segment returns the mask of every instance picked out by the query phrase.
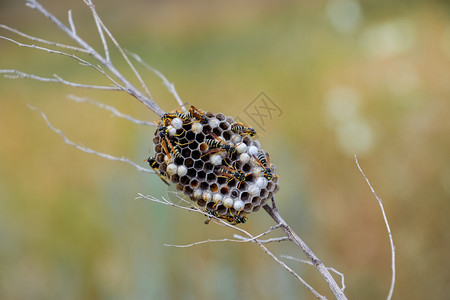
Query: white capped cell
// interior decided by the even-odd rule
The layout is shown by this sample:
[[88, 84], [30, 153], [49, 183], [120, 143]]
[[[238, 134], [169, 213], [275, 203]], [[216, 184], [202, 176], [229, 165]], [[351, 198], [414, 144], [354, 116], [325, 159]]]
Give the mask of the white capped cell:
[[219, 203], [223, 200], [223, 196], [219, 194], [214, 194], [213, 198], [213, 202], [217, 204], [218, 203]]
[[233, 199], [229, 197], [225, 197], [222, 202], [225, 207], [230, 208], [232, 207], [234, 203]]
[[191, 129], [192, 127], [192, 131], [197, 134], [202, 132], [203, 128], [203, 125], [197, 122], [195, 123], [193, 123]]
[[249, 162], [250, 160], [250, 156], [246, 153], [242, 153], [239, 157], [240, 162], [244, 164]]
[[183, 124], [183, 121], [179, 118], [174, 118], [171, 123], [174, 128], [177, 129], [181, 129]]
[[178, 166], [172, 163], [167, 166], [166, 171], [169, 175], [175, 175], [177, 172]]
[[204, 191], [202, 195], [202, 199], [206, 202], [208, 202], [212, 200], [212, 194], [210, 192], [206, 191]]
[[211, 156], [210, 161], [213, 165], [221, 165], [222, 163], [222, 156], [220, 154], [216, 154], [216, 155]]
[[211, 128], [215, 128], [219, 126], [220, 122], [220, 121], [215, 118], [210, 118], [208, 122], [208, 124], [209, 124]]
[[249, 147], [248, 148], [247, 153], [250, 155], [255, 155], [255, 157], [258, 153], [258, 148], [255, 146], [251, 146]]
[[245, 143], [241, 143], [236, 146], [236, 151], [239, 153], [244, 153], [246, 152], [248, 147], [247, 146]]
[[242, 142], [242, 136], [238, 134], [235, 134], [231, 139], [234, 144], [238, 144]]
[[187, 174], [187, 169], [184, 165], [180, 165], [179, 167], [178, 165], [177, 174], [181, 177]]
[[237, 211], [239, 212], [244, 209], [245, 204], [244, 203], [242, 200], [236, 200], [235, 202], [234, 200], [233, 208]]
[[268, 181], [266, 178], [262, 177], [258, 177], [257, 181], [256, 179], [256, 184], [259, 188], [263, 189], [267, 187]]
[[168, 126], [167, 129], [169, 136], [174, 136], [176, 133], [177, 129], [172, 126]]
[[196, 199], [201, 199], [202, 197], [202, 191], [200, 189], [196, 189], [194, 192], [193, 197]]
[[258, 196], [260, 193], [261, 189], [256, 185], [252, 185], [247, 189], [248, 193], [252, 196]]

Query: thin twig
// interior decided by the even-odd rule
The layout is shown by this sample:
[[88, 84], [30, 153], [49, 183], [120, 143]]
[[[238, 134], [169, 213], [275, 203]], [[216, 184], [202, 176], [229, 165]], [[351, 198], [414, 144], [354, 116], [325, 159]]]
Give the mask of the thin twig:
[[[276, 238], [271, 238], [264, 240], [258, 239], [259, 242], [263, 244], [273, 243], [278, 242], [289, 241], [289, 238], [287, 237], [278, 237]], [[239, 235], [235, 234], [233, 236], [238, 239], [245, 240], [245, 238]]]
[[[344, 274], [336, 270], [335, 268], [331, 267], [327, 267], [327, 269], [333, 272], [341, 277], [341, 286], [342, 284], [341, 290], [344, 291], [346, 287], [345, 285], [345, 281]], [[285, 255], [281, 255], [282, 258], [284, 258], [307, 264], [313, 266], [313, 263], [307, 260], [298, 259], [298, 258], [291, 256]]]
[[85, 147], [78, 144], [74, 142], [67, 138], [61, 130], [56, 128], [51, 124], [46, 115], [35, 107], [30, 105], [28, 105], [29, 108], [39, 113], [46, 123], [49, 128], [53, 131], [58, 134], [63, 138], [64, 142], [82, 151], [87, 153], [94, 154], [103, 158], [115, 161], [120, 161], [131, 165], [135, 167], [139, 171], [151, 173], [154, 173], [154, 171], [150, 169], [144, 168], [127, 158], [123, 157], [117, 157], [107, 154], [99, 152], [90, 148]]
[[139, 125], [145, 125], [155, 127], [155, 123], [149, 121], [139, 120], [132, 117], [128, 115], [124, 114], [119, 111], [114, 107], [95, 100], [91, 99], [87, 97], [80, 97], [73, 95], [67, 95], [68, 99], [78, 103], [88, 103], [109, 111], [115, 116], [122, 118], [127, 119], [127, 120]]
[[[84, 53], [88, 53], [86, 50], [81, 48], [63, 44], [45, 40], [45, 39], [35, 37], [24, 33], [18, 30], [2, 24], [0, 24], [0, 28], [2, 28], [18, 35], [33, 41], [58, 47], [80, 52]], [[71, 26], [73, 26], [72, 24], [71, 22]], [[70, 23], [70, 18], [69, 21]], [[6, 37], [1, 37], [4, 38]]]
[[[16, 44], [20, 47], [24, 47], [31, 48], [47, 52], [52, 54], [56, 54], [68, 57], [78, 61], [82, 65], [90, 67], [94, 69], [109, 79], [116, 86], [115, 90], [123, 90], [124, 88], [117, 82], [112, 78], [100, 67], [96, 66], [81, 58], [75, 55], [64, 52], [34, 45], [27, 44], [21, 43], [12, 39], [0, 36], [0, 38], [4, 39]], [[73, 83], [72, 86], [87, 88], [97, 88], [93, 85], [78, 85]], [[100, 87], [96, 89], [105, 89]], [[6, 70], [0, 70], [1, 72]]]
[[98, 28], [99, 33], [101, 37], [103, 37], [102, 41], [103, 43], [106, 55], [106, 61], [110, 63], [109, 57], [109, 53], [107, 45], [103, 35], [103, 31], [105, 32], [113, 43], [116, 48], [120, 53], [127, 63], [140, 83], [142, 88], [143, 88], [149, 99], [152, 99], [150, 92], [144, 82], [139, 73], [131, 62], [122, 48], [100, 18], [97, 13], [93, 4], [91, 0], [83, 0], [89, 8], [90, 8]]
[[[253, 236], [250, 238], [244, 238], [241, 236], [235, 234], [236, 239], [230, 239], [226, 238], [222, 239], [210, 239], [202, 241], [192, 243], [183, 245], [181, 245], [163, 244], [166, 246], [182, 248], [185, 248], [197, 245], [204, 244], [210, 242], [235, 242], [242, 243], [251, 242], [255, 242], [255, 240], [263, 236], [280, 227], [281, 226], [277, 225], [272, 227], [268, 230], [267, 231], [255, 236]], [[208, 217], [211, 216], [213, 217], [213, 215], [208, 214]]]
[[[196, 212], [217, 220], [221, 224], [225, 226], [230, 227], [234, 229], [243, 233], [251, 238], [254, 238], [251, 234], [244, 230], [233, 225], [227, 223], [222, 220], [199, 209], [195, 207], [187, 207], [176, 204], [163, 198], [163, 200], [158, 199], [152, 196], [146, 196], [139, 193], [139, 197], [134, 198], [137, 199], [145, 199], [153, 201], [158, 203], [175, 207], [189, 211]], [[254, 241], [261, 247], [263, 251], [271, 257], [280, 265], [296, 278], [306, 287], [319, 299], [327, 299], [320, 294], [293, 270], [277, 257], [270, 251], [260, 242], [256, 238]], [[181, 201], [188, 202], [181, 198], [177, 196]]]
[[58, 76], [59, 75], [54, 74], [54, 78], [44, 77], [39, 76], [32, 74], [25, 73], [20, 71], [11, 69], [11, 70], [0, 69], [0, 74], [6, 74], [5, 76], [11, 79], [19, 79], [17, 78], [26, 79], [31, 79], [39, 81], [48, 82], [55, 82], [70, 86], [79, 88], [83, 88], [103, 90], [110, 90], [117, 91], [122, 89], [112, 86], [101, 86], [95, 85], [81, 84], [65, 80]]
[[[113, 64], [104, 57], [99, 54], [96, 50], [53, 15], [48, 11], [36, 0], [27, 0], [27, 6], [38, 11], [46, 17], [69, 36], [74, 41], [84, 49], [85, 49], [87, 53], [93, 57], [108, 69], [122, 84], [126, 92], [137, 99], [161, 117], [164, 112], [155, 102], [151, 96], [145, 96], [120, 73]], [[117, 42], [103, 24], [99, 17], [98, 20], [107, 34], [122, 54], [123, 52]], [[95, 8], [92, 6], [91, 10], [95, 13]], [[125, 60], [129, 61], [125, 55]]]
[[69, 10], [68, 13], [68, 19], [70, 26], [71, 30], [75, 35], [76, 33], [76, 29], [75, 25], [73, 21], [72, 14], [72, 10]]
[[[306, 244], [295, 232], [286, 222], [280, 215], [276, 207], [272, 207], [268, 204], [265, 204], [263, 207], [266, 211], [272, 218], [277, 224], [281, 224], [281, 227], [291, 241], [296, 245], [304, 252], [308, 259], [317, 269], [327, 283], [330, 288], [338, 300], [343, 300], [347, 299], [344, 293], [341, 289], [336, 282], [333, 277], [325, 266], [318, 258], [309, 248]], [[275, 200], [272, 196], [272, 202], [275, 206]]]
[[387, 298], [387, 300], [390, 300], [392, 297], [395, 285], [395, 277], [396, 273], [395, 264], [395, 248], [392, 235], [386, 214], [381, 200], [375, 191], [359, 164], [356, 154], [355, 155], [355, 161], [358, 168], [360, 172], [363, 176], [365, 180], [372, 192], [372, 193], [378, 201], [384, 220], [387, 230], [390, 242], [391, 252], [391, 266], [392, 272], [391, 283], [389, 291]]
[[139, 55], [128, 50], [126, 50], [135, 60], [147, 69], [154, 73], [155, 74], [161, 79], [168, 90], [174, 97], [180, 106], [183, 111], [186, 111], [185, 104], [180, 97], [177, 92], [175, 88], [174, 83], [170, 82], [160, 71], [154, 68], [148, 64], [144, 61], [142, 59]]

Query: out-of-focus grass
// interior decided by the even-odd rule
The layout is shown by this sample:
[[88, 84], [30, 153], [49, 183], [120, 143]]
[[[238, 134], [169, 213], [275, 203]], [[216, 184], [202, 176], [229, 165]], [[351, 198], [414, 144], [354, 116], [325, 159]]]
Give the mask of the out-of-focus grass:
[[[384, 202], [397, 246], [397, 282], [395, 297], [405, 299], [444, 299], [449, 293], [449, 266], [445, 259], [450, 247], [450, 241], [445, 229], [449, 227], [450, 166], [448, 162], [449, 106], [450, 24], [444, 2], [401, 4], [360, 2], [360, 19], [349, 29], [338, 22], [352, 17], [345, 14], [332, 26], [332, 6], [344, 2], [300, 3], [220, 2], [213, 4], [203, 1], [145, 3], [140, 1], [112, 4], [106, 1], [96, 1], [99, 12], [123, 46], [137, 53], [173, 81], [183, 99], [201, 108], [245, 118], [244, 108], [263, 90], [283, 111], [283, 116], [269, 120], [261, 139], [281, 175], [281, 190], [277, 196], [280, 211], [323, 261], [345, 273], [349, 298], [379, 299], [387, 293], [390, 275], [390, 253], [387, 236], [377, 204], [354, 164], [353, 153], [358, 154], [361, 164]], [[213, 225], [203, 226], [203, 218], [135, 199], [137, 192], [166, 195], [166, 188], [156, 177], [138, 173], [128, 166], [103, 160], [65, 145], [26, 104], [30, 103], [46, 112], [51, 121], [72, 139], [99, 151], [143, 161], [151, 144], [152, 129], [131, 125], [96, 108], [67, 101], [65, 97], [70, 93], [101, 100], [139, 118], [150, 120], [157, 118], [136, 101], [120, 93], [76, 90], [58, 85], [21, 80], [0, 79], [0, 86], [0, 298], [5, 299], [124, 299], [181, 299], [232, 298], [261, 299], [311, 297], [305, 290], [253, 245], [213, 244], [180, 250], [163, 247], [162, 243], [184, 243], [225, 236], [229, 233]], [[75, 81], [103, 83], [102, 79], [67, 59], [17, 47], [0, 40], [0, 66], [50, 76], [55, 72]], [[1, 3], [0, 22], [42, 37], [64, 39], [46, 20], [16, 2]], [[91, 41], [98, 39], [81, 0], [68, 5], [57, 1], [44, 1], [62, 19], [66, 9], [73, 8], [75, 22]], [[143, 71], [153, 95], [164, 109], [169, 110], [177, 106], [156, 76]], [[273, 224], [264, 213], [251, 214], [245, 228], [256, 232]], [[327, 290], [314, 269], [300, 265], [294, 268], [327, 295]], [[296, 250], [286, 245], [276, 245], [278, 254], [300, 255]]]

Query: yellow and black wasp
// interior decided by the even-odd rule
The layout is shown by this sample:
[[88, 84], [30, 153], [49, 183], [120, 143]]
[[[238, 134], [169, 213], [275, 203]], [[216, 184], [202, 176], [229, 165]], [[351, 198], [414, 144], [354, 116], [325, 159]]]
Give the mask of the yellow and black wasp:
[[[165, 184], [169, 185], [169, 183], [165, 180], [165, 176], [164, 175], [159, 169], [160, 164], [159, 164], [155, 158], [156, 157], [149, 156], [149, 158], [145, 161], [149, 163], [149, 165], [159, 177]], [[149, 148], [149, 152], [150, 154], [150, 150]]]
[[204, 155], [211, 154], [218, 152], [224, 151], [232, 158], [233, 154], [237, 153], [236, 152], [236, 147], [228, 144], [213, 133], [211, 131], [210, 135], [215, 139], [205, 139], [204, 142], [208, 145], [209, 149]]
[[245, 181], [246, 181], [247, 177], [253, 174], [250, 173], [246, 175], [243, 171], [237, 170], [236, 168], [232, 168], [229, 166], [225, 166], [223, 165], [218, 168], [216, 172], [222, 177], [226, 177], [229, 178], [228, 183], [233, 179], [239, 182], [238, 184], [238, 188], [240, 188], [241, 183]]
[[238, 122], [235, 122], [231, 124], [231, 129], [234, 133], [242, 135], [248, 134], [251, 137], [255, 137], [257, 134], [255, 129], [251, 127], [247, 127], [243, 124]]
[[[230, 216], [228, 215], [219, 215], [218, 211], [213, 209], [205, 209], [205, 210], [208, 214], [213, 216], [217, 218], [223, 219], [229, 222], [233, 225], [241, 223], [245, 223], [247, 220], [246, 214], [245, 213], [242, 217], [238, 214]], [[209, 224], [211, 219], [212, 218], [208, 216], [207, 215], [208, 219], [204, 221], [205, 224]]]
[[207, 124], [208, 122], [208, 120], [206, 116], [205, 117], [205, 113], [195, 107], [196, 106], [191, 105], [191, 107], [189, 111], [189, 114], [194, 118], [200, 121], [201, 124]]
[[256, 162], [262, 167], [263, 171], [263, 177], [267, 179], [267, 180], [271, 180], [274, 177], [280, 177], [277, 175], [273, 175], [272, 172], [271, 168], [270, 157], [268, 153], [258, 152], [257, 156], [252, 156], [254, 157]]

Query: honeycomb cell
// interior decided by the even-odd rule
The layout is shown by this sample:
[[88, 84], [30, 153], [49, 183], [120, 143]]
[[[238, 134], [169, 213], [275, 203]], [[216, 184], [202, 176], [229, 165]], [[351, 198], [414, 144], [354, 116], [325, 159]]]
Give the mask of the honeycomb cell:
[[220, 188], [220, 193], [223, 195], [228, 195], [229, 191], [229, 188], [225, 186]]
[[208, 183], [210, 183], [215, 182], [217, 178], [216, 177], [213, 173], [208, 173], [206, 179]]
[[230, 132], [226, 131], [221, 133], [223, 134], [222, 135], [223, 139], [228, 140], [230, 140], [232, 134]]
[[181, 155], [184, 157], [188, 157], [187, 158], [191, 157], [191, 150], [189, 148], [185, 148], [181, 151]]
[[204, 162], [200, 160], [196, 160], [194, 163], [194, 168], [197, 170], [202, 170], [204, 166]]
[[194, 165], [194, 161], [193, 159], [189, 157], [190, 158], [186, 158], [184, 162], [184, 165], [188, 168], [192, 167]]
[[230, 125], [227, 121], [223, 121], [219, 123], [219, 127], [223, 130], [224, 130], [224, 131], [229, 129]]
[[184, 185], [187, 186], [190, 182], [190, 178], [187, 176], [182, 176], [181, 178], [180, 176], [179, 182]]
[[231, 189], [230, 196], [233, 198], [238, 198], [238, 197], [240, 193], [238, 190], [234, 189], [232, 191]]
[[192, 159], [197, 160], [201, 157], [201, 152], [197, 150], [193, 151], [192, 150], [191, 157]]
[[[197, 188], [199, 185], [199, 181], [195, 179], [194, 179], [190, 182], [190, 186], [193, 188]], [[201, 197], [201, 194], [197, 197], [194, 196], [194, 198], [198, 198]]]
[[205, 179], [206, 175], [206, 172], [202, 171], [198, 171], [200, 172], [197, 172], [197, 178], [201, 180]]
[[221, 129], [216, 127], [217, 128], [213, 128], [212, 132], [217, 136], [221, 136], [222, 135], [222, 131]]
[[265, 198], [267, 197], [268, 193], [269, 193], [267, 189], [263, 189], [261, 192], [260, 197]]
[[[218, 185], [214, 183], [215, 184], [211, 184], [210, 187], [211, 192], [216, 193], [217, 193], [219, 189]], [[215, 193], [214, 197], [216, 195]]]
[[251, 203], [255, 206], [256, 206], [260, 205], [261, 201], [261, 199], [258, 195], [258, 197], [254, 197], [251, 199]]
[[197, 205], [201, 207], [205, 207], [207, 202], [200, 198], [200, 199], [197, 200]]
[[240, 199], [243, 201], [247, 201], [249, 197], [249, 193], [247, 192], [243, 192], [242, 194], [241, 192]]
[[247, 213], [252, 213], [250, 212], [254, 211], [254, 207], [252, 203], [248, 202], [246, 203], [245, 203], [244, 207], [244, 211]]

